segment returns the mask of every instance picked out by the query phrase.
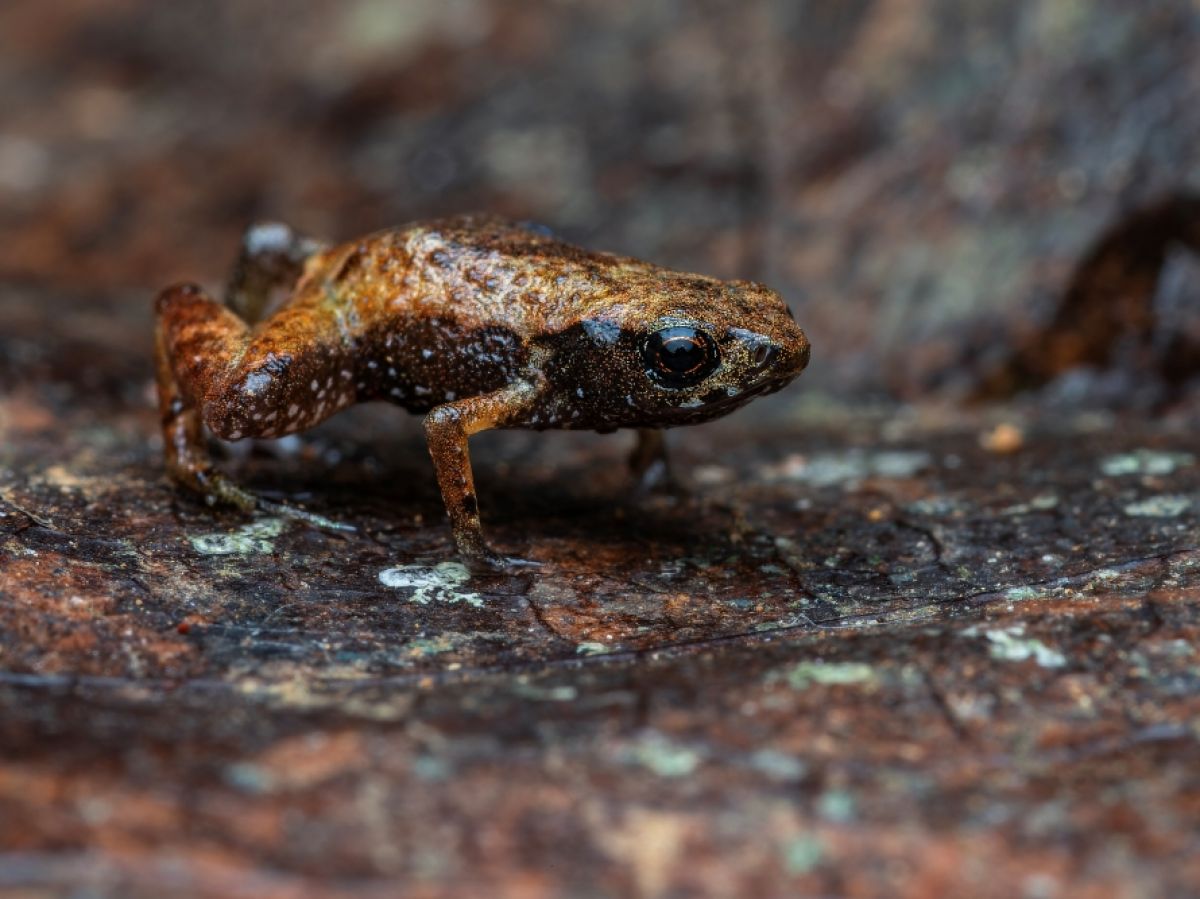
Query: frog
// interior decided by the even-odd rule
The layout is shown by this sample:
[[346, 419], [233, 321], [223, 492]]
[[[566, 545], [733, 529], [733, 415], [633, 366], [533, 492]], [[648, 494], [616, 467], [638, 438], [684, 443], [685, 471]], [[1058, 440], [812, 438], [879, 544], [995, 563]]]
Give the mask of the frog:
[[494, 550], [484, 536], [468, 445], [469, 437], [487, 429], [635, 430], [638, 439], [629, 464], [640, 483], [670, 480], [663, 430], [711, 421], [790, 384], [810, 362], [810, 343], [781, 295], [760, 283], [680, 272], [622, 255], [579, 248], [540, 226], [488, 214], [463, 214], [400, 226], [337, 245], [315, 240], [279, 223], [256, 224], [248, 230], [221, 300], [194, 283], [176, 283], [155, 297], [156, 378], [166, 470], [172, 482], [209, 502], [250, 512], [267, 508], [305, 517], [305, 510], [270, 502], [242, 488], [212, 462], [204, 429], [224, 441], [280, 438], [310, 429], [353, 404], [387, 401], [424, 417], [424, 432], [458, 556], [472, 572], [507, 571], [525, 562]]

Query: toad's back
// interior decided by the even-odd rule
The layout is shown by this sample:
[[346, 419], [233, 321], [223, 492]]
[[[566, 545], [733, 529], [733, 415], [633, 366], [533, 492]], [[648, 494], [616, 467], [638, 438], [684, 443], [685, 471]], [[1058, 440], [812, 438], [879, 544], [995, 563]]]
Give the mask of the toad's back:
[[557, 240], [542, 231], [489, 216], [461, 216], [382, 232], [316, 254], [309, 259], [295, 291], [259, 330], [280, 334], [308, 325], [315, 317], [332, 318], [355, 365], [357, 400], [387, 399], [419, 413], [456, 397], [486, 393], [508, 383], [527, 362], [532, 343], [538, 338], [571, 326], [635, 277], [651, 275], [655, 267], [630, 259], [582, 250]]
[[583, 250], [560, 241], [537, 229], [489, 216], [462, 216], [381, 232], [318, 254], [310, 260], [290, 305], [331, 302], [352, 307], [360, 325], [374, 326], [398, 315], [425, 318], [452, 318], [481, 327], [501, 326], [527, 338], [569, 326], [633, 276], [636, 268], [648, 273], [656, 267], [630, 259]]

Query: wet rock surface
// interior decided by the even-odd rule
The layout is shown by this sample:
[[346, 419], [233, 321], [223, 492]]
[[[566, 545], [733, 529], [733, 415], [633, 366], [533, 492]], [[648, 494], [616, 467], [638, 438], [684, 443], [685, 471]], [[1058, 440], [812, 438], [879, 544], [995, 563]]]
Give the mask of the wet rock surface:
[[[0, 13], [0, 894], [24, 896], [727, 896], [1182, 896], [1200, 893], [1200, 448], [1195, 436], [1196, 147], [1197, 18], [1193, 4], [876, 2], [719, 4], [295, 2], [286, 19], [251, 4], [17, 3]], [[356, 527], [351, 534], [204, 508], [163, 480], [150, 366], [150, 299], [160, 285], [187, 277], [219, 285], [242, 227], [266, 216], [330, 238], [467, 208], [544, 220], [575, 240], [725, 277], [758, 277], [786, 293], [815, 345], [813, 367], [796, 386], [722, 422], [669, 435], [688, 495], [636, 497], [625, 466], [629, 435], [485, 434], [472, 441], [483, 517], [496, 546], [542, 564], [519, 575], [473, 578], [456, 562], [418, 424], [388, 407], [359, 408], [296, 440], [227, 446], [220, 465], [245, 486]], [[983, 382], [992, 405], [949, 404]]]
[[[1011, 894], [1182, 895], [1197, 884], [1200, 573], [1200, 467], [1187, 421], [1133, 422], [1099, 414], [1039, 419], [1027, 410], [824, 406], [794, 391], [712, 426], [671, 432], [689, 496], [635, 498], [625, 469], [623, 436], [494, 434], [475, 441], [481, 500], [495, 543], [543, 564], [520, 577], [471, 578], [455, 561], [418, 428], [388, 407], [365, 407], [283, 448], [268, 443], [222, 461], [243, 484], [360, 528], [336, 535], [268, 516], [249, 519], [205, 509], [163, 481], [146, 364], [126, 361], [127, 334], [146, 330], [144, 314], [88, 338], [84, 365], [71, 335], [37, 341], [48, 378], [14, 387], [0, 405], [0, 559], [4, 587], [0, 601], [0, 886], [52, 892], [88, 885], [105, 895], [155, 895], [166, 878], [181, 895], [390, 894], [398, 876], [419, 896], [487, 888], [513, 895], [838, 894]], [[42, 296], [20, 308], [58, 319], [76, 300]], [[1020, 434], [1019, 443], [980, 445], [998, 422]], [[32, 334], [5, 311], [10, 343]], [[97, 390], [89, 365], [120, 389]]]

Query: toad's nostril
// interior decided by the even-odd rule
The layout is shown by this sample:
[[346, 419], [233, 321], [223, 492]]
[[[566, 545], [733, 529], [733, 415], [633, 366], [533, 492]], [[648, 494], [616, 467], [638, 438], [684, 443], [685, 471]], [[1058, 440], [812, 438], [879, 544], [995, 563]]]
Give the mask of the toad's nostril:
[[769, 365], [777, 356], [779, 351], [777, 347], [771, 344], [760, 344], [754, 349], [752, 359], [756, 367], [763, 368]]

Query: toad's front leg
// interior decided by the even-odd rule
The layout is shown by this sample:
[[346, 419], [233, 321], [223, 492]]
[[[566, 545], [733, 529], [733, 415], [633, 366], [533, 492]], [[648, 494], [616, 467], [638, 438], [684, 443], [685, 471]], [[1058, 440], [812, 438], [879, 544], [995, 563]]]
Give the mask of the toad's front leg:
[[689, 492], [682, 482], [678, 480], [671, 465], [663, 430], [642, 428], [637, 430], [637, 442], [629, 457], [629, 467], [637, 482], [636, 492], [641, 495], [661, 493], [679, 497], [685, 497]]
[[429, 412], [424, 423], [429, 450], [433, 460], [438, 482], [450, 521], [457, 550], [467, 565], [474, 570], [502, 570], [510, 567], [535, 564], [498, 555], [488, 547], [483, 535], [469, 454], [468, 440], [471, 435], [492, 428], [510, 426], [522, 420], [536, 400], [538, 387], [531, 379], [517, 382], [491, 394], [467, 398], [439, 406]]

